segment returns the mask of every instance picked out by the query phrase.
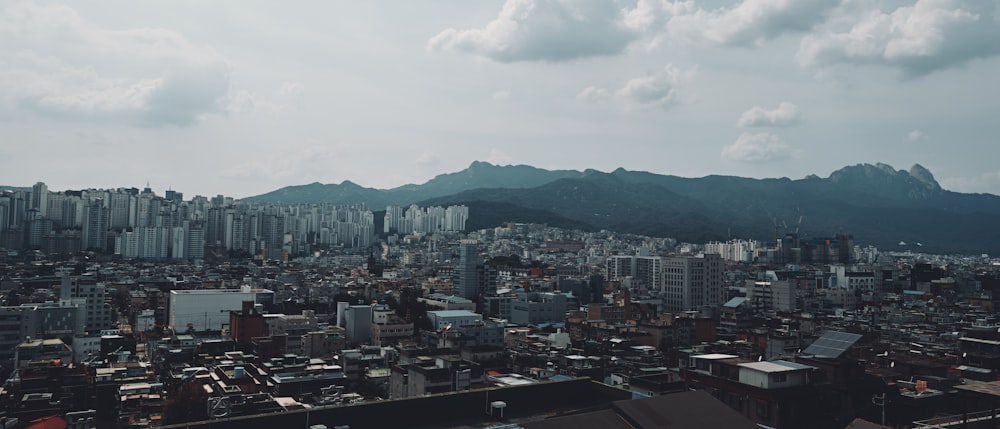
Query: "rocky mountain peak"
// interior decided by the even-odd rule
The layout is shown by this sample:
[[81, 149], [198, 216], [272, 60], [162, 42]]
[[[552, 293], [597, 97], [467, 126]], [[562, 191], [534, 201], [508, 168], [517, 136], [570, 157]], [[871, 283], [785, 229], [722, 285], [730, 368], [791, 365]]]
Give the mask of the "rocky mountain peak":
[[935, 179], [932, 173], [920, 164], [914, 164], [909, 171], [909, 175], [920, 182], [926, 185], [930, 189], [937, 190], [941, 190], [941, 186]]

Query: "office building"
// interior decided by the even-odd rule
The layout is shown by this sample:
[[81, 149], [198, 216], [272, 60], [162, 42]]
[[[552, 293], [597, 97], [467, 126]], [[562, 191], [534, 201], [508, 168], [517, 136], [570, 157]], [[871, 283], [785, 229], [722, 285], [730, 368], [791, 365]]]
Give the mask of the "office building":
[[368, 344], [371, 340], [372, 331], [373, 311], [372, 306], [368, 305], [353, 305], [346, 307], [345, 312], [344, 319], [347, 342], [354, 344]]
[[82, 320], [84, 324], [83, 328], [86, 332], [95, 333], [111, 328], [115, 322], [113, 309], [107, 295], [106, 286], [89, 279], [83, 279], [79, 277], [63, 276], [60, 288], [60, 306], [71, 306], [78, 305], [83, 309], [84, 313]]
[[667, 257], [663, 258], [663, 286], [661, 290], [665, 305], [666, 311], [675, 313], [706, 308], [716, 308], [723, 303], [723, 277], [725, 269], [720, 256], [716, 254], [706, 254], [697, 256], [689, 256]]
[[512, 302], [510, 322], [523, 325], [536, 325], [557, 323], [561, 323], [565, 322], [567, 306], [566, 295], [559, 293], [550, 293], [529, 293], [523, 294], [516, 300]]

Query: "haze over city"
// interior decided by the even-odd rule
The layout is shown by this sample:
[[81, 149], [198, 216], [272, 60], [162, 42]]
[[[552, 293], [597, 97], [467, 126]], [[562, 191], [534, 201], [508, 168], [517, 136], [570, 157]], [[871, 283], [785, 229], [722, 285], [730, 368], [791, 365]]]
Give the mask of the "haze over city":
[[901, 167], [919, 163], [933, 171], [946, 190], [1000, 194], [1000, 170], [995, 166], [1000, 90], [991, 80], [1000, 73], [1000, 20], [996, 1], [844, 1], [580, 2], [512, 0], [506, 2], [376, 3], [169, 2], [153, 4], [116, 1], [78, 3], [11, 1], [0, 6], [0, 135], [0, 184], [28, 186], [41, 179], [52, 189], [134, 186], [181, 190], [186, 194], [252, 196], [290, 185], [349, 180], [368, 187], [389, 188], [460, 170], [475, 160], [556, 169], [640, 170], [691, 177], [717, 174], [762, 177], [825, 176], [846, 164], [884, 162]]

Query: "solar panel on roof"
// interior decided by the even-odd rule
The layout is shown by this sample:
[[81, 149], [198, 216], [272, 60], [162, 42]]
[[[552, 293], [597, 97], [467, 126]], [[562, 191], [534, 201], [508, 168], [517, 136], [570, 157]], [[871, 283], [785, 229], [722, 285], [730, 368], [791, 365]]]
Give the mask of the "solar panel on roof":
[[810, 354], [827, 357], [836, 358], [840, 357], [843, 353], [857, 342], [863, 336], [861, 335], [835, 331], [828, 331], [804, 350], [804, 354]]

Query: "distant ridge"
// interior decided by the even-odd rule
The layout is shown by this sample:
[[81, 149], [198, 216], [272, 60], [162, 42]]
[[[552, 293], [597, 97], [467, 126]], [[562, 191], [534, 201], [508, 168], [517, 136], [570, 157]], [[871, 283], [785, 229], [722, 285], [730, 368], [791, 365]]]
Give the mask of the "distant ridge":
[[[978, 253], [1000, 253], [1000, 197], [989, 194], [966, 194], [943, 190], [930, 171], [917, 163], [908, 170], [898, 170], [884, 163], [848, 165], [824, 178], [812, 175], [802, 179], [758, 179], [730, 176], [682, 177], [618, 169], [608, 173], [596, 171], [546, 170], [524, 165], [500, 166], [475, 161], [467, 169], [438, 176], [421, 185], [408, 185], [386, 190], [368, 189], [347, 181], [338, 185], [313, 184], [288, 187], [244, 200], [289, 203], [310, 203], [367, 204], [378, 211], [388, 205], [439, 205], [456, 204], [479, 205], [481, 217], [489, 207], [507, 214], [507, 221], [541, 219], [588, 229], [599, 229], [676, 238], [693, 243], [744, 237], [773, 242], [776, 226], [779, 234], [794, 233], [809, 237], [830, 237], [839, 233], [855, 234], [859, 243], [872, 243], [884, 249], [900, 249], [899, 242], [923, 243], [922, 251]], [[492, 216], [488, 222], [502, 223], [501, 217]]]
[[387, 205], [395, 205], [404, 206], [428, 199], [454, 194], [471, 189], [501, 187], [516, 189], [536, 187], [561, 178], [581, 177], [587, 173], [570, 170], [546, 170], [524, 165], [514, 165], [500, 166], [485, 162], [475, 161], [467, 168], [458, 172], [441, 174], [420, 185], [410, 184], [383, 190], [362, 187], [349, 181], [345, 181], [340, 184], [313, 184], [285, 187], [268, 193], [241, 199], [245, 201], [260, 201], [290, 203], [308, 203], [335, 202], [346, 204], [355, 204], [364, 203], [373, 208], [383, 208]]

